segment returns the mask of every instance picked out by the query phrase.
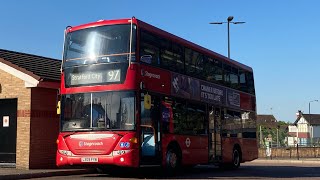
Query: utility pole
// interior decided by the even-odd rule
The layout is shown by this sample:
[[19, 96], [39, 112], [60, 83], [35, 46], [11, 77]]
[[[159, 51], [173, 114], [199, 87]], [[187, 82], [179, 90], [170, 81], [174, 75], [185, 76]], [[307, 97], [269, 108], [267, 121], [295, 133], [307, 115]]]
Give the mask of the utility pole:
[[222, 24], [227, 23], [227, 33], [228, 37], [227, 35], [228, 41], [228, 57], [230, 60], [230, 23], [233, 24], [242, 24], [246, 22], [234, 22], [232, 21], [234, 17], [233, 16], [229, 16], [227, 19], [227, 22], [212, 22], [209, 24]]
[[[310, 134], [310, 141], [312, 146], [313, 142], [313, 136], [314, 138], [313, 133], [313, 128], [311, 132], [311, 125], [310, 127], [309, 125], [310, 129], [308, 130]], [[311, 120], [310, 105], [311, 102], [318, 102], [318, 100], [311, 100], [313, 101], [309, 101], [309, 121], [308, 119], [309, 123]]]
[[260, 147], [263, 146], [262, 133], [261, 125], [259, 126], [260, 136]]
[[279, 147], [279, 126], [277, 126], [277, 147]]

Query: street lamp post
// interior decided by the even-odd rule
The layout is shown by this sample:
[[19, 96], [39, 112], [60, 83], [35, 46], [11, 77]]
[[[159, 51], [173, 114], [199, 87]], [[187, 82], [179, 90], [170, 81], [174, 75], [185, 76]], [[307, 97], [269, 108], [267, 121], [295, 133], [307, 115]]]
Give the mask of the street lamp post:
[[212, 22], [208, 24], [222, 24], [227, 23], [227, 27], [228, 39], [228, 57], [230, 60], [230, 23], [235, 24], [242, 24], [246, 22], [232, 22], [233, 18], [234, 18], [233, 16], [229, 16], [227, 19], [227, 22]]
[[230, 23], [233, 19], [233, 16], [229, 16], [227, 19], [227, 25], [228, 39], [228, 57], [230, 60]]
[[[311, 100], [313, 101], [309, 101], [309, 116], [310, 114], [310, 106], [311, 102], [318, 102], [318, 100]], [[310, 116], [309, 117], [310, 119]]]
[[[318, 100], [311, 100], [313, 101], [309, 101], [309, 122], [311, 119], [310, 106], [311, 102], [318, 102]], [[311, 128], [309, 129], [310, 131], [310, 135], [311, 141], [310, 141], [312, 145], [313, 141], [313, 132], [311, 132]], [[310, 125], [309, 127], [311, 127]], [[311, 138], [311, 136], [312, 136], [312, 137]]]

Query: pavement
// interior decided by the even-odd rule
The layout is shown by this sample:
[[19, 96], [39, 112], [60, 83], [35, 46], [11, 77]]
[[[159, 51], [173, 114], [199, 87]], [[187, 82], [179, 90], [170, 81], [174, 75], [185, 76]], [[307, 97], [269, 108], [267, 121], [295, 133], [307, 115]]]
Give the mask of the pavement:
[[[34, 178], [48, 177], [57, 176], [64, 176], [73, 175], [88, 174], [97, 173], [97, 170], [93, 168], [87, 169], [63, 169], [59, 168], [55, 169], [37, 169], [25, 170], [17, 169], [12, 165], [10, 165], [0, 164], [0, 179], [3, 180], [27, 179]], [[261, 158], [253, 161], [251, 162], [258, 163], [266, 163], [264, 164], [273, 163], [271, 164], [278, 163], [282, 163], [303, 164], [316, 164], [320, 167], [320, 158], [315, 158], [299, 159], [271, 159]]]
[[260, 163], [270, 163], [274, 164], [273, 163], [277, 164], [280, 163], [303, 164], [318, 164], [319, 167], [320, 165], [320, 158], [302, 158], [296, 159], [298, 158], [284, 159], [280, 159], [276, 158], [278, 159], [262, 158], [258, 158], [260, 159], [257, 159], [251, 162]]
[[76, 175], [97, 173], [97, 170], [93, 168], [89, 169], [58, 169], [60, 168], [54, 169], [33, 169], [27, 170], [17, 169], [14, 167], [3, 165], [0, 164], [0, 179], [3, 180], [10, 180], [23, 179], [40, 178], [44, 177], [61, 176]]

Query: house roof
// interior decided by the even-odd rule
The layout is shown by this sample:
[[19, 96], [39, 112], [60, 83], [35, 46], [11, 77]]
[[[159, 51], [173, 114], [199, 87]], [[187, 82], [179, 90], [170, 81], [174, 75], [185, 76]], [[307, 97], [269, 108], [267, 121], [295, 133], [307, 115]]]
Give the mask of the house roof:
[[257, 124], [260, 125], [271, 128], [274, 128], [278, 126], [278, 123], [276, 118], [272, 115], [257, 115]]
[[258, 125], [260, 123], [272, 123], [277, 122], [276, 118], [272, 115], [257, 115], [257, 121]]
[[43, 79], [43, 80], [56, 81], [60, 81], [60, 72], [61, 60], [50, 58], [34, 55], [23, 53], [0, 49], [0, 62], [12, 67], [29, 75], [38, 80]]
[[295, 124], [299, 121], [302, 116], [310, 125], [320, 125], [320, 114], [305, 114], [301, 113], [300, 117], [299, 115], [298, 117], [294, 123]]

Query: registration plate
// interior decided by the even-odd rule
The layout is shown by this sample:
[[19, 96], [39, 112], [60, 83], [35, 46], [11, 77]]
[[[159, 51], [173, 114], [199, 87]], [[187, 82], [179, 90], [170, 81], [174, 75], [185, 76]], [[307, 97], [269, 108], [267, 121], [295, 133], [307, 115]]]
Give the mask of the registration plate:
[[85, 158], [81, 158], [81, 162], [98, 162], [98, 158], [94, 157], [83, 157]]

